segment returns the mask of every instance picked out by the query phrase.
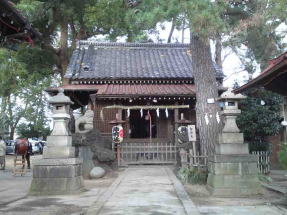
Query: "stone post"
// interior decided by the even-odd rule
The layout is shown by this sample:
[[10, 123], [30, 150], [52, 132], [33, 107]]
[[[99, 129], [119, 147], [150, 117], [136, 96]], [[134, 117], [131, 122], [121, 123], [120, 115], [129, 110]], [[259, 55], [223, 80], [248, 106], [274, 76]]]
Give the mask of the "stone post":
[[281, 122], [283, 123], [281, 123], [283, 127], [283, 142], [286, 143], [287, 143], [287, 97], [284, 97], [283, 106], [283, 115], [284, 121]]
[[43, 159], [35, 162], [33, 170], [33, 177], [30, 189], [30, 195], [49, 195], [76, 194], [83, 190], [82, 163], [82, 159], [75, 157], [75, 149], [72, 145], [72, 137], [68, 128], [68, 125], [70, 117], [69, 113], [71, 101], [69, 97], [65, 96], [63, 89], [59, 89], [59, 93], [48, 101], [53, 107], [53, 113], [52, 117], [54, 121], [54, 127], [52, 133], [47, 139], [47, 145], [44, 149], [43, 154]]
[[258, 177], [258, 172], [257, 163], [258, 157], [255, 155], [249, 155], [248, 144], [244, 144], [243, 133], [240, 133], [236, 123], [236, 118], [241, 112], [238, 108], [238, 101], [247, 98], [240, 94], [235, 95], [230, 89], [221, 95], [220, 100], [225, 102], [225, 105], [222, 114], [226, 119], [225, 125], [219, 136], [219, 143], [216, 147], [215, 155], [209, 158], [208, 167], [209, 171], [207, 183], [207, 188], [213, 195], [220, 196], [228, 196], [237, 197], [253, 195], [261, 193], [262, 191]]
[[180, 155], [181, 163], [181, 167], [185, 168], [188, 167], [188, 163], [187, 152], [185, 149], [181, 148], [179, 153]]

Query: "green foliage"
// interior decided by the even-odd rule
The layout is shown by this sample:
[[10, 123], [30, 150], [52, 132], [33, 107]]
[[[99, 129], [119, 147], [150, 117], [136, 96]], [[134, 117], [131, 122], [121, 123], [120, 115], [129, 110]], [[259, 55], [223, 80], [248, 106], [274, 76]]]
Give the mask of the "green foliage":
[[[45, 112], [47, 108], [47, 100], [43, 91], [45, 89], [51, 84], [51, 80], [49, 67], [53, 64], [49, 64], [48, 58], [44, 64], [44, 59], [37, 64], [38, 59], [42, 58], [36, 55], [40, 55], [42, 51], [38, 48], [25, 47], [18, 52], [11, 51], [4, 49], [0, 49], [0, 81], [1, 85], [0, 94], [0, 103], [1, 107], [0, 112], [0, 123], [1, 133], [5, 132], [5, 130], [10, 130], [10, 138], [12, 138], [15, 130], [19, 122], [23, 121], [37, 123], [41, 121], [44, 125], [47, 119], [46, 120]], [[27, 52], [35, 53], [35, 55], [31, 57], [30, 61]], [[26, 50], [23, 54], [22, 50]]]
[[186, 183], [197, 184], [206, 184], [207, 178], [207, 172], [202, 170], [198, 168], [192, 168], [184, 167], [186, 168], [182, 168], [178, 171], [178, 175], [181, 180]]
[[17, 132], [21, 138], [43, 137], [43, 139], [46, 139], [48, 135], [49, 135], [51, 131], [48, 125], [45, 125], [44, 122], [41, 121], [36, 124], [28, 123], [30, 124], [21, 123], [17, 128]]
[[287, 143], [283, 143], [282, 145], [281, 143], [280, 151], [278, 152], [279, 162], [282, 168], [286, 170], [287, 170]]
[[26, 79], [31, 78], [32, 75], [35, 81], [36, 80], [42, 79], [44, 77], [51, 76], [52, 74], [52, 68], [56, 63], [56, 58], [54, 53], [50, 50], [45, 50], [38, 47], [22, 46], [17, 52], [16, 57], [18, 62], [22, 63], [25, 67], [26, 71], [30, 71], [25, 75], [27, 76], [22, 78]]
[[[281, 127], [280, 122], [282, 118], [280, 114], [280, 110], [282, 102], [283, 102], [282, 97], [278, 95], [265, 90], [258, 90], [254, 96], [254, 94], [247, 97], [247, 99], [241, 102], [240, 105], [242, 111], [241, 115], [237, 118], [237, 122], [238, 126], [243, 133], [245, 138], [249, 144], [251, 151], [261, 150], [268, 151], [268, 144], [266, 141], [266, 137], [275, 135], [279, 132]], [[261, 104], [263, 100], [264, 104]]]
[[9, 51], [5, 49], [0, 49], [0, 63], [1, 61], [0, 68], [0, 82], [1, 86], [0, 91], [0, 96], [4, 96], [5, 97], [11, 94], [11, 93], [15, 93], [19, 89], [20, 79], [26, 72], [25, 68], [25, 64], [22, 63], [15, 60], [16, 56], [16, 53], [12, 51]]
[[219, 32], [221, 33], [225, 33], [227, 28], [227, 22], [225, 22], [223, 15], [228, 5], [224, 1], [218, 0], [220, 1], [200, 0], [193, 0], [189, 1], [184, 1], [183, 7], [187, 14], [191, 24], [192, 33], [203, 38], [216, 38]]

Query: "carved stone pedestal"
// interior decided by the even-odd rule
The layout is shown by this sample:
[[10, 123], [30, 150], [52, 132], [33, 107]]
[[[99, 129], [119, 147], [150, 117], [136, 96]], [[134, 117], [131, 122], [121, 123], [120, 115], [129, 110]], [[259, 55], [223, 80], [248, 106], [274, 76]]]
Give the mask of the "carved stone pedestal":
[[66, 159], [43, 159], [38, 161], [34, 164], [33, 173], [33, 177], [32, 182], [30, 188], [30, 195], [55, 195], [76, 194], [80, 192], [84, 191], [82, 172], [82, 160], [78, 158], [68, 158]]
[[209, 160], [209, 165], [208, 167], [209, 171], [207, 184], [207, 188], [212, 195], [226, 197], [230, 196], [233, 197], [239, 197], [260, 194], [262, 190], [258, 177], [257, 160], [257, 156], [251, 155], [245, 154], [247, 155], [216, 155]]

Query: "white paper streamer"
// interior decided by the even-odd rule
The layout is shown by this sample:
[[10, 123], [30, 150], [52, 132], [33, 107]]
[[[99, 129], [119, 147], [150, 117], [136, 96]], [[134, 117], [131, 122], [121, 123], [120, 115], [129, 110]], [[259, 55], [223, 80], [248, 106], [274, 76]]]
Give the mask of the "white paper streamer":
[[166, 107], [165, 112], [167, 119], [168, 117], [168, 109]]
[[160, 115], [160, 111], [159, 108], [156, 109], [157, 116], [159, 119]]
[[209, 120], [207, 112], [205, 115], [205, 120], [207, 126], [209, 124]]
[[127, 109], [127, 116], [129, 119], [130, 115], [130, 109]]
[[141, 118], [143, 117], [143, 109], [140, 110]]
[[219, 125], [220, 122], [220, 117], [218, 111], [216, 114], [216, 118]]

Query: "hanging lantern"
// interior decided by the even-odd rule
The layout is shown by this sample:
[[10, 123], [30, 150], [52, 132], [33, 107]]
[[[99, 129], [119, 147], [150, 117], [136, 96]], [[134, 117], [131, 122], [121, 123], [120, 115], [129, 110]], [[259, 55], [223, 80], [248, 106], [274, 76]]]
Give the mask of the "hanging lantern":
[[120, 125], [115, 125], [117, 126], [113, 126], [112, 129], [112, 139], [114, 143], [121, 143], [123, 141], [124, 133], [123, 127]]

